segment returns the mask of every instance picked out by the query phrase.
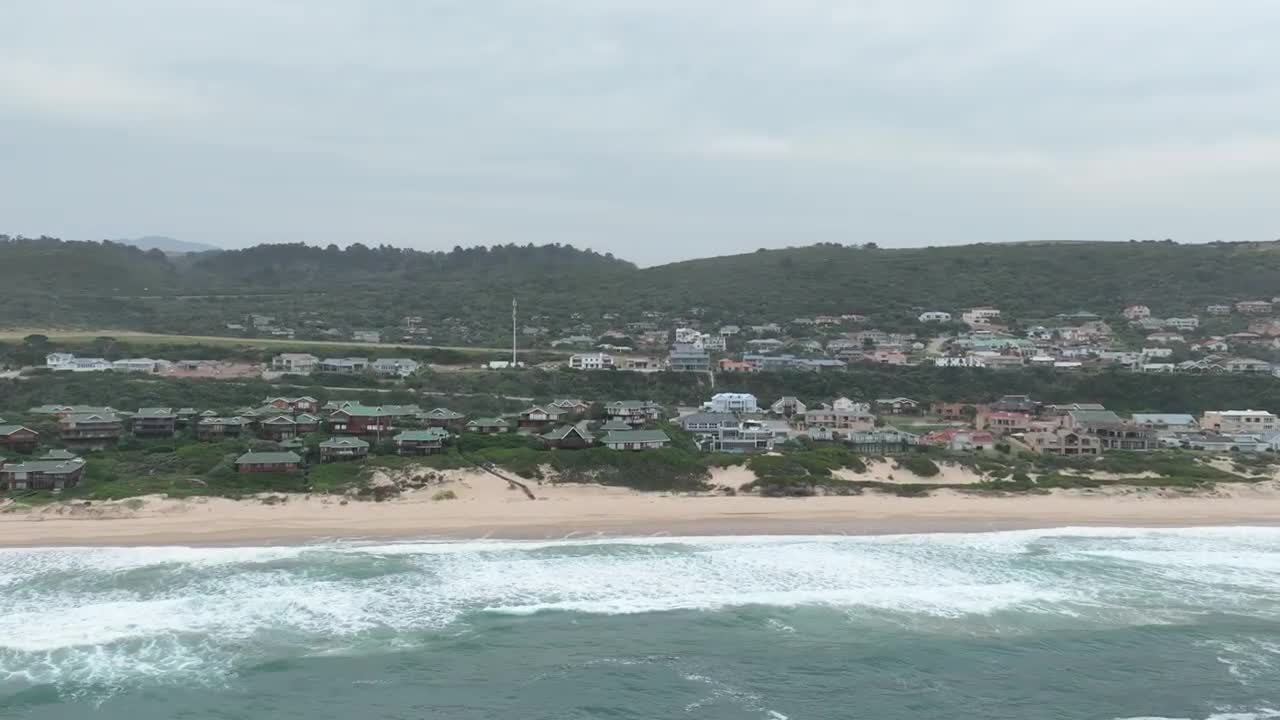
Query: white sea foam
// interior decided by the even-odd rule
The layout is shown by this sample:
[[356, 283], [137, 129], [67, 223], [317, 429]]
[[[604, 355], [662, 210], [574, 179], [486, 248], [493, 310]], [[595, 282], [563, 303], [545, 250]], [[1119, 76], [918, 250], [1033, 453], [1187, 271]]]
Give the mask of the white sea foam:
[[[9, 611], [0, 615], [0, 681], [90, 680], [190, 672], [216, 676], [240, 654], [283, 637], [322, 653], [391, 642], [405, 633], [444, 629], [470, 613], [528, 614], [547, 611], [624, 614], [748, 606], [842, 608], [853, 620], [868, 610], [939, 619], [1007, 612], [1136, 623], [1159, 622], [1161, 614], [1229, 608], [1234, 612], [1268, 615], [1277, 604], [1268, 592], [1280, 587], [1280, 528], [1153, 530], [1086, 528], [1002, 533], [864, 537], [598, 538], [536, 542], [489, 541], [469, 542], [344, 543], [280, 548], [114, 548], [0, 550], [0, 577]], [[1096, 568], [1117, 568], [1095, 576]]]

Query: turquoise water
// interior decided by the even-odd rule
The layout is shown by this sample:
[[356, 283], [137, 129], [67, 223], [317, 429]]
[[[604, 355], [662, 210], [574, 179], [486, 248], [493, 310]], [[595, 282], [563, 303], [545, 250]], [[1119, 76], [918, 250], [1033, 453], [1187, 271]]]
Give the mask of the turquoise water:
[[43, 719], [429, 718], [474, 719], [682, 718], [715, 719], [1194, 718], [1280, 718], [1280, 528], [1160, 530], [1091, 529], [871, 537], [761, 537], [519, 542], [332, 544], [293, 547], [33, 549], [0, 551], [0, 717]]

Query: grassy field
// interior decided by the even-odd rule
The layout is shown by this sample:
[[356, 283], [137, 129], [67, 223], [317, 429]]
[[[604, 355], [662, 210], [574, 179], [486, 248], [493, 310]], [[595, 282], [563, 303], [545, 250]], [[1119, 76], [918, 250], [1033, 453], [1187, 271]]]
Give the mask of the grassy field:
[[[390, 343], [371, 343], [351, 341], [320, 341], [273, 338], [254, 338], [150, 333], [137, 331], [104, 329], [93, 330], [17, 329], [13, 330], [0, 330], [0, 341], [20, 340], [30, 335], [43, 335], [55, 341], [88, 342], [98, 337], [108, 336], [137, 345], [195, 345], [266, 348], [283, 351], [294, 349], [305, 351], [332, 349], [361, 349], [443, 350], [476, 354], [509, 353], [511, 348], [468, 347]], [[537, 353], [544, 356], [568, 354], [560, 351], [538, 349]]]

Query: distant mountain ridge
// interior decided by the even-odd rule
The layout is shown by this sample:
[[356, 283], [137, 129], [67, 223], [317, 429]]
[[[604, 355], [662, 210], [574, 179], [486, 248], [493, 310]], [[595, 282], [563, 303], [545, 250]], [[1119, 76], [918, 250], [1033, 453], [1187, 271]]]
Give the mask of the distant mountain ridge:
[[202, 243], [181, 240], [166, 236], [146, 236], [134, 239], [120, 239], [113, 242], [134, 246], [142, 250], [159, 250], [167, 254], [180, 254], [218, 251], [223, 249], [213, 245]]

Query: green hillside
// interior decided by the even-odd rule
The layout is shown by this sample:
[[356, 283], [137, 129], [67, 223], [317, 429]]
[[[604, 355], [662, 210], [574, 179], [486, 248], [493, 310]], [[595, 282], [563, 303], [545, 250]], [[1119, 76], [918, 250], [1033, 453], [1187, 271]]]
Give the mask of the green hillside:
[[1208, 303], [1280, 295], [1280, 243], [1227, 243], [1179, 245], [1170, 242], [985, 244], [917, 249], [886, 249], [821, 245], [696, 260], [642, 269], [614, 257], [561, 245], [456, 248], [448, 252], [424, 252], [391, 247], [272, 245], [170, 258], [116, 243], [92, 243], [0, 237], [0, 326], [105, 328], [214, 334], [251, 313], [273, 314], [292, 326], [392, 328], [406, 315], [421, 316], [437, 342], [484, 344], [501, 340], [509, 331], [510, 298], [519, 296], [523, 321], [561, 331], [586, 321], [597, 332], [610, 326], [600, 316], [615, 312], [623, 320], [640, 319], [646, 310], [678, 315], [700, 307], [708, 321], [766, 322], [820, 314], [863, 313], [885, 323], [903, 322], [922, 309], [955, 310], [972, 305], [993, 304], [1020, 318], [1084, 309], [1106, 314], [1134, 301], [1148, 304], [1159, 314], [1194, 312]]

